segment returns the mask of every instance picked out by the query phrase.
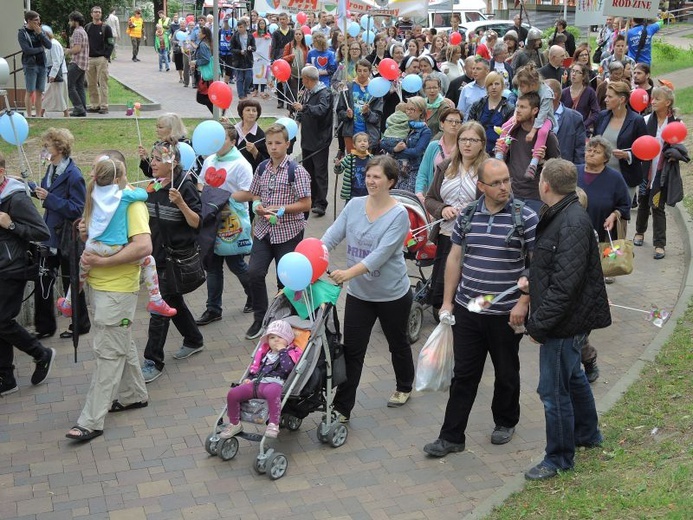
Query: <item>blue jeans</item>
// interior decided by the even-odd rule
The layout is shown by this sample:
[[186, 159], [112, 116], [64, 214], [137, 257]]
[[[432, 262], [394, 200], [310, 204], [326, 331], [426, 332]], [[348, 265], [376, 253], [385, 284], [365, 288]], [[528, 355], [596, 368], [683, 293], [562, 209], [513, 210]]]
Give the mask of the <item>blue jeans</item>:
[[206, 306], [208, 311], [220, 314], [222, 313], [222, 296], [224, 285], [224, 278], [223, 267], [224, 261], [232, 273], [235, 274], [242, 286], [247, 297], [250, 298], [250, 291], [248, 270], [248, 266], [244, 259], [244, 255], [220, 256], [213, 253], [208, 267], [207, 276], [207, 288], [208, 296]]
[[253, 78], [252, 69], [237, 69], [235, 71], [237, 91], [239, 98], [245, 98], [249, 93], [253, 85]]
[[166, 70], [170, 70], [170, 62], [169, 57], [168, 50], [164, 48], [165, 49], [159, 49], [158, 51], [159, 63], [159, 70], [162, 71], [165, 64]]
[[544, 405], [547, 443], [545, 453], [544, 463], [554, 468], [565, 470], [573, 467], [576, 446], [589, 446], [598, 444], [602, 441], [594, 398], [581, 364], [581, 349], [587, 335], [582, 334], [567, 338], [549, 338], [540, 348], [540, 377], [537, 391]]

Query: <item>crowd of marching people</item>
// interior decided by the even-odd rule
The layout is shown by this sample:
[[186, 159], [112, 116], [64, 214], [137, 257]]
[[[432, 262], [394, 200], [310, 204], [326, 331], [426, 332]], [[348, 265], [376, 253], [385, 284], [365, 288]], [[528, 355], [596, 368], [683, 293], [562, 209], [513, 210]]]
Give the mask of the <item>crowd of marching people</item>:
[[[148, 406], [146, 386], [164, 373], [164, 348], [171, 321], [184, 339], [174, 358], [185, 359], [205, 348], [201, 327], [222, 319], [223, 264], [236, 275], [245, 295], [243, 311], [254, 315], [245, 339], [260, 339], [268, 305], [267, 270], [302, 241], [308, 216], [326, 216], [330, 171], [334, 168], [345, 207], [322, 238], [327, 250], [347, 241], [347, 266], [329, 273], [334, 283], [348, 283], [344, 323], [347, 382], [339, 387], [333, 408], [338, 421], [349, 422], [372, 328], [378, 318], [388, 342], [397, 384], [386, 405], [399, 408], [409, 401], [414, 383], [414, 365], [406, 329], [412, 299], [402, 249], [410, 227], [406, 212], [389, 193], [395, 187], [417, 197], [436, 223], [430, 238], [437, 246], [428, 301], [435, 309], [455, 315], [455, 368], [445, 418], [438, 438], [423, 449], [434, 458], [465, 450], [465, 430], [488, 353], [495, 368], [492, 444], [510, 443], [519, 419], [519, 343], [525, 330], [542, 345], [539, 391], [547, 411], [547, 456], [526, 478], [543, 480], [572, 467], [575, 447], [601, 443], [590, 386], [599, 376], [596, 347], [589, 342], [589, 331], [610, 325], [604, 284], [613, 283], [590, 258], [576, 267], [567, 260], [578, 248], [596, 254], [596, 244], [617, 237], [635, 211], [634, 245], [641, 247], [652, 215], [654, 259], [666, 256], [666, 207], [682, 200], [679, 163], [688, 159], [676, 119], [674, 85], [665, 79], [651, 79], [652, 39], [661, 23], [607, 18], [595, 49], [576, 41], [561, 19], [546, 46], [539, 30], [524, 27], [520, 17], [507, 33], [464, 34], [454, 13], [451, 30], [425, 29], [406, 18], [387, 26], [367, 15], [338, 24], [328, 12], [262, 16], [253, 10], [247, 18], [223, 15], [217, 35], [210, 17], [158, 17], [155, 46], [162, 74], [175, 67], [182, 87], [195, 87], [198, 102], [214, 109], [209, 91], [215, 53], [219, 56], [223, 81], [236, 86], [238, 123], [224, 120], [218, 148], [188, 152], [191, 137], [177, 114], [167, 114], [157, 119], [157, 140], [150, 150], [140, 147], [140, 169], [152, 180], [146, 189], [129, 189], [124, 157], [117, 150], [104, 150], [95, 161], [87, 183], [70, 157], [74, 137], [65, 129], [51, 129], [42, 136], [49, 163], [43, 182], [31, 192], [44, 207], [43, 221], [4, 172], [4, 159], [0, 157], [0, 234], [44, 243], [53, 269], [43, 277], [70, 272], [69, 234], [77, 218], [86, 249], [79, 260], [80, 280], [91, 287], [92, 320], [87, 316], [84, 294], [66, 294], [57, 306], [68, 317], [76, 309], [83, 322], [63, 337], [95, 329], [96, 370], [82, 414], [67, 437], [86, 441], [101, 434], [107, 413]], [[17, 307], [3, 308], [0, 394], [18, 390], [12, 367], [12, 344], [37, 361], [32, 384], [44, 382], [56, 354], [39, 343], [56, 332], [56, 323], [43, 314], [32, 337], [14, 322]], [[70, 14], [74, 42], [67, 53], [75, 56], [66, 70], [75, 117], [92, 110], [108, 111], [107, 100], [87, 106], [80, 83], [93, 58], [88, 50], [102, 13], [96, 8], [84, 36], [82, 14]], [[18, 37], [25, 40], [27, 88], [41, 91], [46, 77], [55, 82], [57, 54], [33, 12]], [[196, 320], [183, 296], [200, 286], [188, 287], [167, 266], [174, 261], [190, 262], [202, 254], [208, 295], [205, 312]], [[131, 331], [141, 268], [144, 272], [151, 316], [143, 365], [139, 362]], [[290, 155], [298, 132], [286, 125], [257, 126], [263, 109], [257, 98], [273, 98], [300, 127], [300, 161]], [[247, 247], [222, 249], [213, 245], [231, 211], [247, 231]], [[509, 293], [500, 305], [473, 313], [466, 305], [480, 295]], [[133, 62], [137, 62], [142, 31], [138, 12], [129, 23]], [[107, 42], [96, 62], [111, 59], [109, 31], [101, 30], [100, 41]], [[18, 293], [21, 284], [3, 280], [3, 294]], [[551, 269], [565, 269], [565, 284], [556, 284]], [[570, 400], [585, 420], [571, 423]], [[559, 241], [562, 225], [575, 230], [568, 241]], [[333, 165], [328, 161], [335, 134], [339, 149]], [[586, 195], [586, 212], [578, 208], [578, 186]], [[576, 313], [570, 298], [594, 311]], [[549, 345], [571, 352], [558, 360]], [[571, 384], [556, 385], [552, 375]], [[208, 207], [225, 207], [217, 216]], [[539, 259], [528, 268], [532, 253]]]

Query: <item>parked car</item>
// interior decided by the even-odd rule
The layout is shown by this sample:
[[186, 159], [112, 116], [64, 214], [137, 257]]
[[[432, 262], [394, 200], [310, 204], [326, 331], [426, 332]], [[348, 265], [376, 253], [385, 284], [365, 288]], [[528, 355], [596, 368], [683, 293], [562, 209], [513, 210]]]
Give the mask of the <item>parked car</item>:
[[[489, 19], [476, 22], [469, 22], [460, 24], [460, 32], [462, 32], [466, 35], [470, 32], [477, 35], [480, 30], [484, 33], [489, 30], [494, 30], [499, 36], [501, 39], [505, 34], [505, 33], [514, 28], [514, 20]], [[531, 24], [525, 23], [521, 25], [528, 30], [532, 28]]]
[[[429, 7], [428, 20], [428, 27], [432, 27], [442, 31], [449, 31], [451, 27], [451, 17], [454, 11], [448, 10], [436, 11]], [[462, 23], [486, 21], [487, 19], [483, 13], [477, 10], [459, 10], [455, 9], [454, 12], [460, 15]]]

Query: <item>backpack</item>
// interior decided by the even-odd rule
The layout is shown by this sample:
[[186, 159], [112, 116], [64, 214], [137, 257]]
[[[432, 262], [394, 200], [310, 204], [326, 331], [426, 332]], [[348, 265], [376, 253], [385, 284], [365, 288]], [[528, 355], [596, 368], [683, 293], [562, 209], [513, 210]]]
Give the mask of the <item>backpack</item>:
[[[522, 218], [522, 214], [525, 203], [517, 199], [513, 199], [512, 204], [512, 214], [513, 226], [506, 236], [505, 241], [506, 245], [509, 245], [511, 240], [514, 236], [520, 240], [522, 256], [526, 256], [526, 246], [524, 232], [524, 223]], [[477, 208], [478, 200], [469, 204], [459, 218], [459, 223], [461, 231], [461, 235], [462, 241], [461, 245], [463, 252], [461, 262], [461, 266], [464, 260], [464, 253], [466, 253], [466, 237], [472, 227], [472, 220]]]
[[[290, 159], [289, 158], [288, 165], [288, 181], [290, 185], [293, 185], [295, 178], [295, 174], [297, 166], [296, 162]], [[271, 159], [267, 159], [260, 163], [256, 170], [256, 172], [261, 178], [264, 174], [266, 169]]]

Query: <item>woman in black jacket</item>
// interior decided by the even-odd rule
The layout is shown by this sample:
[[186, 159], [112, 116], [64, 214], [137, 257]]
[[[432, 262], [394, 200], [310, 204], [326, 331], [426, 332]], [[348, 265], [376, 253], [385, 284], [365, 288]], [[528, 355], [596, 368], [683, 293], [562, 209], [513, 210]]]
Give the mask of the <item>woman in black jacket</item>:
[[647, 134], [646, 126], [643, 117], [631, 110], [628, 105], [628, 101], [630, 94], [630, 86], [624, 82], [611, 82], [607, 88], [605, 100], [607, 109], [600, 112], [595, 123], [595, 130], [594, 135], [601, 135], [613, 146], [612, 157], [607, 165], [621, 172], [628, 186], [631, 198], [635, 195], [637, 188], [643, 180], [643, 165], [641, 160], [634, 156], [630, 150], [633, 142], [638, 138]]

